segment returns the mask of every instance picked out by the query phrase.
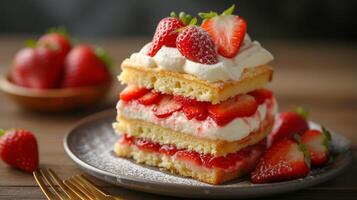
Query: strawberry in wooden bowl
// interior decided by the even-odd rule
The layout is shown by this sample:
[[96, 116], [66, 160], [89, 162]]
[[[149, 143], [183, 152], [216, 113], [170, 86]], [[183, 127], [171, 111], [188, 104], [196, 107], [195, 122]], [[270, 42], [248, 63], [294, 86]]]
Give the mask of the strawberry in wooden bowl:
[[1, 77], [0, 82], [0, 88], [19, 105], [30, 110], [57, 112], [67, 111], [88, 106], [93, 104], [102, 99], [109, 89], [111, 85], [111, 75], [109, 69], [111, 61], [107, 54], [101, 49], [87, 44], [72, 45], [69, 35], [62, 31], [56, 31], [45, 34], [37, 41], [33, 41], [26, 47], [18, 51], [14, 58], [12, 67], [8, 75]]

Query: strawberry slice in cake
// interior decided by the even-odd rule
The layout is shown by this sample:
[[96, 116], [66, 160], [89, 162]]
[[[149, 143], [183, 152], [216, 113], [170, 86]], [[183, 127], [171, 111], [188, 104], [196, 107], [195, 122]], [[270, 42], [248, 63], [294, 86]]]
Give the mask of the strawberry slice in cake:
[[250, 39], [246, 32], [247, 26], [245, 20], [239, 16], [233, 15], [234, 5], [221, 14], [213, 12], [198, 14], [204, 19], [201, 26], [196, 25], [197, 19], [181, 12], [179, 17], [174, 13], [159, 22], [153, 40], [142, 48], [139, 52], [133, 54], [122, 63], [122, 73], [118, 76], [121, 83], [129, 85], [120, 93], [117, 108], [117, 121], [112, 125], [117, 133], [123, 135], [113, 148], [117, 156], [132, 158], [137, 162], [166, 169], [171, 172], [212, 184], [219, 184], [242, 176], [252, 171], [266, 148], [266, 138], [272, 127], [277, 109], [277, 103], [273, 94], [270, 90], [262, 88], [272, 80], [272, 69], [266, 64], [273, 59], [272, 55], [257, 42]]

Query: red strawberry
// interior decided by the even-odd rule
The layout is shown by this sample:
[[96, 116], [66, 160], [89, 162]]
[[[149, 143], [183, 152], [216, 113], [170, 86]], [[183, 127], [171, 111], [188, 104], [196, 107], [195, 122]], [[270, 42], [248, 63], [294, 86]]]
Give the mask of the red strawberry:
[[207, 106], [203, 104], [204, 105], [188, 106], [183, 106], [182, 110], [187, 118], [187, 119], [191, 120], [193, 118], [198, 119], [196, 120], [202, 121], [206, 119], [208, 115], [207, 108]]
[[182, 150], [184, 151], [179, 151], [175, 154], [175, 158], [179, 158], [177, 159], [187, 161], [194, 163], [192, 164], [200, 165], [202, 164], [202, 160], [201, 159], [200, 154], [194, 151], [188, 151]]
[[258, 106], [256, 101], [255, 101], [254, 97], [247, 95], [239, 95], [237, 96], [229, 99], [219, 104], [211, 105], [208, 106], [208, 111], [209, 115], [219, 126], [223, 126], [227, 124], [235, 118], [238, 117], [244, 117], [249, 116], [255, 113], [257, 109]]
[[151, 45], [149, 49], [148, 55], [152, 57], [160, 50], [162, 46], [175, 47], [176, 47], [176, 39], [178, 35], [178, 31], [177, 30], [185, 26], [183, 22], [179, 19], [174, 17], [168, 17], [161, 20], [158, 25], [155, 32]]
[[263, 183], [284, 181], [296, 179], [305, 177], [309, 172], [309, 156], [303, 146], [294, 141], [290, 139], [283, 139], [275, 144], [265, 152], [265, 153], [261, 158], [256, 168], [251, 175], [251, 181], [254, 183]]
[[329, 131], [328, 131], [324, 128], [322, 128], [323, 132], [316, 130], [309, 130], [305, 132], [301, 135], [301, 141], [303, 145], [305, 145], [310, 155], [311, 159], [311, 164], [315, 166], [319, 166], [323, 165], [327, 163], [329, 159], [329, 155], [330, 143], [331, 137]]
[[143, 87], [141, 87], [133, 85], [128, 85], [120, 94], [119, 96], [121, 100], [125, 101], [129, 101], [135, 99], [137, 99], [141, 97], [149, 92], [150, 92], [150, 90]]
[[158, 105], [153, 108], [154, 113], [156, 117], [161, 118], [165, 118], [169, 116], [174, 112], [179, 110], [182, 108], [182, 104], [172, 99], [174, 98], [170, 95], [164, 95], [158, 104]]
[[64, 61], [65, 56], [67, 55], [71, 48], [71, 44], [69, 38], [65, 34], [56, 32], [52, 32], [44, 35], [41, 37], [39, 39], [37, 44], [40, 45], [46, 46], [49, 45], [50, 47], [55, 49], [58, 50], [61, 57]]
[[35, 48], [26, 48], [22, 49], [15, 55], [13, 63], [13, 67], [10, 74], [11, 79], [15, 84], [27, 87], [43, 89], [52, 88], [58, 87], [61, 77], [63, 69], [61, 59], [57, 51], [54, 50], [49, 47], [39, 46]]
[[287, 138], [291, 138], [296, 134], [301, 134], [309, 129], [309, 126], [306, 120], [306, 115], [307, 115], [306, 111], [305, 114], [301, 112], [300, 114], [296, 112], [281, 112], [283, 113], [278, 113], [275, 117], [275, 122], [273, 126], [272, 132], [268, 137], [268, 146], [270, 146], [274, 143], [282, 139]]
[[158, 102], [162, 96], [159, 92], [152, 92], [153, 91], [146, 93], [146, 94], [138, 99], [138, 102], [141, 104], [146, 105], [150, 105], [154, 104]]
[[189, 25], [182, 29], [178, 36], [176, 40], [176, 45], [181, 54], [190, 60], [196, 62], [204, 64], [214, 64], [218, 62], [216, 47], [211, 37], [202, 28], [193, 25]]
[[77, 87], [94, 85], [101, 84], [109, 80], [110, 80], [110, 74], [108, 70], [110, 63], [109, 57], [100, 49], [95, 50], [91, 47], [87, 45], [78, 45], [71, 50], [68, 54], [65, 60], [65, 64], [63, 86], [66, 87]]
[[219, 16], [216, 12], [204, 13], [198, 13], [204, 20], [201, 26], [204, 30], [206, 30], [211, 37], [218, 48], [218, 53], [223, 56], [228, 58], [232, 58], [236, 56], [243, 42], [247, 29], [247, 25], [244, 19], [238, 16], [232, 14], [234, 9], [234, 5], [225, 11]]
[[185, 97], [180, 95], [176, 95], [175, 94], [174, 99], [179, 102], [185, 106], [191, 106], [200, 105], [206, 102], [201, 102], [189, 97]]
[[1, 131], [0, 136], [4, 134], [0, 139], [0, 156], [3, 161], [13, 167], [18, 168], [27, 172], [32, 172], [38, 169], [39, 162], [38, 153], [38, 149], [37, 142], [34, 136], [30, 131], [22, 129], [14, 129], [7, 131]]
[[263, 103], [267, 99], [272, 98], [273, 94], [272, 91], [271, 91], [267, 89], [258, 89], [254, 91], [249, 93], [248, 94], [254, 97], [258, 104], [259, 105]]

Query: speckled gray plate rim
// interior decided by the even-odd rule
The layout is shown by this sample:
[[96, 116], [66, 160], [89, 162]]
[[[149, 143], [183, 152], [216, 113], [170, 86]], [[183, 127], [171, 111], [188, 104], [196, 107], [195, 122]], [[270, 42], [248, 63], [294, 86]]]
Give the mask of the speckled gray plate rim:
[[[302, 179], [276, 183], [264, 184], [252, 184], [248, 178], [238, 179], [219, 186], [206, 184], [189, 178], [185, 178], [162, 171], [157, 168], [138, 164], [129, 159], [121, 158], [116, 157], [113, 153], [113, 146], [120, 136], [116, 135], [112, 127], [116, 114], [115, 109], [111, 109], [90, 116], [82, 120], [75, 125], [64, 138], [64, 145], [65, 151], [72, 160], [83, 170], [93, 176], [116, 185], [136, 190], [152, 193], [172, 196], [196, 198], [248, 198], [265, 196], [292, 191], [321, 183], [326, 181], [338, 175], [352, 161], [352, 154], [349, 141], [344, 137], [332, 131], [332, 147], [335, 157], [334, 162], [325, 167], [312, 170], [308, 176]], [[310, 121], [310, 127], [320, 129], [320, 125]]]

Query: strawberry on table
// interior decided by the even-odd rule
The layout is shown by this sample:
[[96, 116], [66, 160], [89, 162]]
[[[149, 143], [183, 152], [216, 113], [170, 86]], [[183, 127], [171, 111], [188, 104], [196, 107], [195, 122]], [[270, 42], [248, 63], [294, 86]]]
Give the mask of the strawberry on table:
[[108, 56], [102, 49], [98, 48], [95, 49], [88, 45], [83, 44], [74, 47], [68, 54], [65, 60], [63, 81], [62, 85], [67, 88], [70, 87], [77, 87], [94, 85], [101, 84], [109, 80], [110, 80], [110, 74], [108, 68], [111, 64], [111, 60]]
[[330, 148], [330, 144], [331, 136], [328, 130], [323, 127], [322, 128], [322, 132], [317, 130], [309, 130], [305, 132], [301, 135], [301, 141], [303, 145], [305, 145], [310, 155], [311, 159], [311, 164], [314, 166], [320, 166], [326, 164], [329, 160]]
[[239, 95], [235, 97], [229, 99], [218, 104], [210, 105], [208, 107], [208, 111], [209, 115], [219, 126], [223, 126], [227, 124], [235, 118], [238, 117], [244, 117], [249, 116], [255, 113], [257, 109], [258, 106], [256, 101], [255, 98], [249, 95]]
[[261, 158], [256, 168], [251, 175], [251, 181], [254, 183], [264, 183], [284, 181], [296, 179], [305, 177], [309, 172], [310, 168], [310, 164], [309, 155], [304, 146], [297, 142], [291, 139], [283, 139], [274, 144], [266, 152]]
[[25, 171], [30, 173], [38, 169], [39, 162], [38, 153], [38, 147], [36, 139], [33, 134], [29, 131], [24, 129], [13, 129], [8, 131], [0, 130], [0, 158], [6, 163], [11, 166]]
[[247, 29], [247, 25], [244, 19], [239, 16], [233, 15], [232, 14], [236, 5], [233, 5], [225, 11], [220, 15], [212, 11], [208, 13], [199, 13], [199, 16], [204, 19], [204, 20], [201, 26], [212, 38], [214, 42], [218, 48], [218, 53], [223, 56], [228, 58], [232, 58], [236, 56], [243, 42]]
[[155, 116], [159, 118], [164, 118], [168, 117], [173, 113], [179, 110], [181, 110], [182, 106], [182, 104], [174, 100], [172, 96], [170, 95], [164, 95], [161, 99], [153, 109]]
[[149, 92], [150, 92], [150, 90], [146, 88], [133, 85], [128, 85], [120, 94], [119, 96], [121, 100], [125, 101], [129, 101], [135, 99], [137, 99], [141, 97]]
[[274, 143], [282, 139], [287, 138], [291, 138], [296, 134], [301, 134], [309, 129], [309, 127], [308, 123], [306, 119], [308, 115], [309, 114], [301, 109], [303, 108], [299, 108], [294, 112], [284, 112], [278, 113], [275, 117], [275, 122], [273, 127], [272, 132], [268, 137], [268, 146], [270, 146]]
[[38, 41], [37, 45], [41, 46], [50, 46], [55, 49], [58, 50], [61, 57], [64, 61], [65, 56], [67, 55], [71, 48], [71, 42], [69, 36], [67, 32], [64, 28], [59, 28], [57, 29], [52, 29], [46, 34], [40, 37]]
[[208, 33], [201, 28], [197, 26], [193, 25], [188, 25], [181, 30], [176, 40], [176, 45], [181, 54], [190, 60], [196, 62], [204, 64], [214, 64], [218, 62], [218, 57], [215, 44], [212, 39], [208, 34]]
[[14, 57], [12, 69], [10, 73], [10, 78], [12, 82], [18, 85], [31, 88], [46, 89], [51, 88], [55, 88], [59, 86], [61, 77], [63, 70], [62, 62], [60, 57], [58, 51], [46, 46], [37, 46], [33, 48], [24, 48], [19, 51]]

